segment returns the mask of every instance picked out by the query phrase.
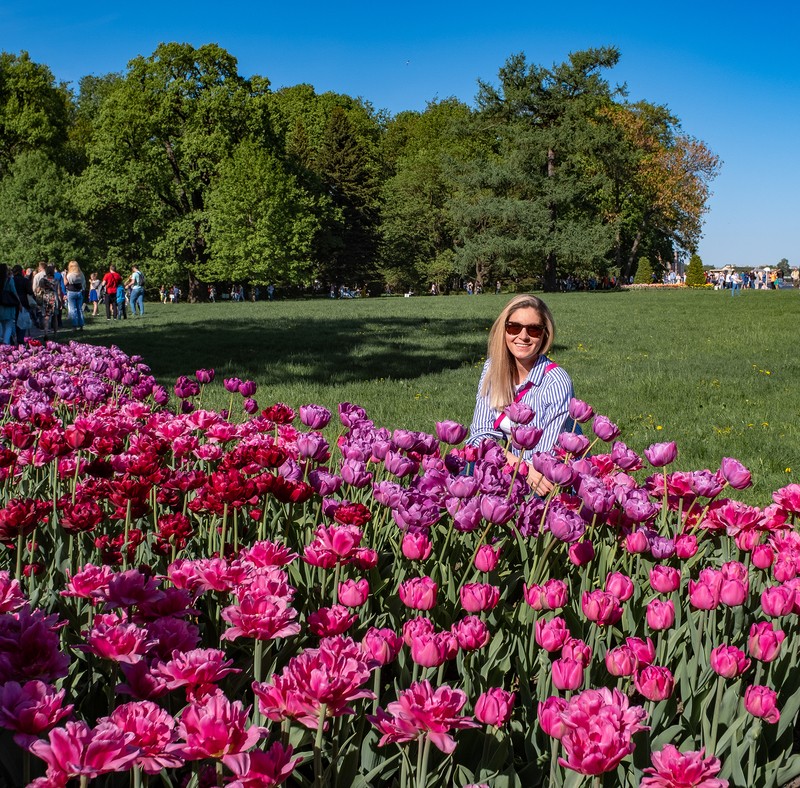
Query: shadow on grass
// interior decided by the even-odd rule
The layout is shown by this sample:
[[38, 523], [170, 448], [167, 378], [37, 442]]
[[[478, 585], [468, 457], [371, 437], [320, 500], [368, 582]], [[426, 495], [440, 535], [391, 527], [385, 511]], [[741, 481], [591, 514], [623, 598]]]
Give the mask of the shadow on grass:
[[218, 374], [263, 380], [272, 377], [286, 384], [301, 382], [328, 385], [380, 379], [408, 379], [476, 363], [484, 356], [488, 325], [474, 319], [381, 317], [373, 316], [359, 318], [296, 318], [250, 322], [240, 318], [187, 323], [173, 322], [166, 325], [130, 319], [121, 324], [98, 321], [83, 333], [80, 340], [97, 345], [117, 345], [126, 353], [140, 355], [161, 382], [170, 383], [179, 375], [192, 375], [197, 368], [214, 368]]

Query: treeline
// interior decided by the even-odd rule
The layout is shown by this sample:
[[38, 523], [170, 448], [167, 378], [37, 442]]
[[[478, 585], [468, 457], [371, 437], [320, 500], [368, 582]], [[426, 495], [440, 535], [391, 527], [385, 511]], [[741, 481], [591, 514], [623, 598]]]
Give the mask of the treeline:
[[562, 276], [631, 275], [641, 255], [664, 267], [680, 252], [695, 250], [718, 159], [703, 143], [682, 132], [678, 119], [663, 105], [626, 101], [624, 88], [612, 87], [605, 75], [620, 58], [614, 47], [580, 51], [551, 68], [530, 64], [523, 54], [511, 56], [494, 82], [480, 82], [474, 107], [453, 99], [431, 102], [424, 112], [406, 111], [390, 117], [361, 99], [335, 93], [317, 94], [309, 84], [273, 90], [266, 77], [238, 75], [236, 58], [218, 46], [169, 43], [131, 61], [125, 73], [83, 77], [77, 94], [55, 81], [49, 68], [22, 54], [0, 53], [0, 259], [9, 263], [81, 261], [85, 269], [142, 263], [151, 282], [188, 283], [190, 298], [200, 296], [202, 283], [238, 281], [258, 285], [298, 286], [385, 282], [396, 288], [437, 286], [442, 289], [464, 277], [487, 285], [497, 279], [536, 280], [553, 290]]

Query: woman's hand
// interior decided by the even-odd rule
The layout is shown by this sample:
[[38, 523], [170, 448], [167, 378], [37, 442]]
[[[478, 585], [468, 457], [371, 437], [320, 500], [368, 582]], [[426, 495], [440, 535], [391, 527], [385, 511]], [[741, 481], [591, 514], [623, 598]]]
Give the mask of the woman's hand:
[[554, 486], [553, 483], [540, 473], [531, 467], [527, 476], [527, 480], [534, 493], [541, 496], [545, 496], [551, 492]]

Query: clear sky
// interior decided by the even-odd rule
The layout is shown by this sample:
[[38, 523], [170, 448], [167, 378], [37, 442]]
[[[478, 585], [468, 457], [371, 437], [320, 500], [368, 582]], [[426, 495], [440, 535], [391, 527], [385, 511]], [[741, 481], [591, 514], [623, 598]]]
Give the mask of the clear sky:
[[329, 90], [359, 96], [392, 113], [423, 108], [429, 100], [453, 96], [473, 104], [477, 78], [492, 82], [510, 54], [524, 50], [530, 62], [549, 66], [565, 59], [570, 51], [612, 44], [621, 50], [620, 64], [606, 75], [612, 83], [627, 83], [630, 99], [665, 104], [681, 119], [684, 131], [704, 141], [724, 162], [716, 180], [699, 251], [706, 265], [772, 265], [785, 256], [793, 266], [800, 264], [800, 81], [796, 60], [800, 30], [800, 9], [794, 2], [711, 2], [676, 0], [670, 3], [630, 2], [495, 2], [408, 0], [402, 3], [265, 0], [259, 3], [168, 0], [125, 3], [37, 0], [0, 0], [0, 50], [17, 53], [26, 49], [34, 60], [50, 66], [57, 80], [77, 84], [82, 75], [124, 71], [131, 57], [151, 54], [160, 42], [218, 43], [237, 58], [242, 76], [265, 75], [275, 88], [306, 82], [321, 92]]

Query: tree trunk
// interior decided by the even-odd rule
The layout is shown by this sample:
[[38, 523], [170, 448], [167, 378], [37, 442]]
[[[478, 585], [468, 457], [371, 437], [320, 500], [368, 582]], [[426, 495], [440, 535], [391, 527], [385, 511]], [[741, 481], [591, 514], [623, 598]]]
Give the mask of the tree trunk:
[[641, 228], [639, 228], [632, 244], [624, 274], [627, 279], [635, 270], [635, 256], [642, 238], [643, 232]]
[[197, 303], [201, 301], [201, 282], [189, 271], [188, 278], [189, 287], [188, 292], [187, 299], [189, 303]]
[[[543, 275], [543, 288], [545, 292], [555, 292], [557, 289], [557, 257], [555, 251], [551, 250], [546, 257]], [[547, 153], [547, 174], [548, 178], [554, 178], [556, 170], [556, 155], [554, 150], [550, 148]], [[550, 223], [550, 234], [554, 236], [556, 228], [557, 211], [555, 202], [549, 203]]]

